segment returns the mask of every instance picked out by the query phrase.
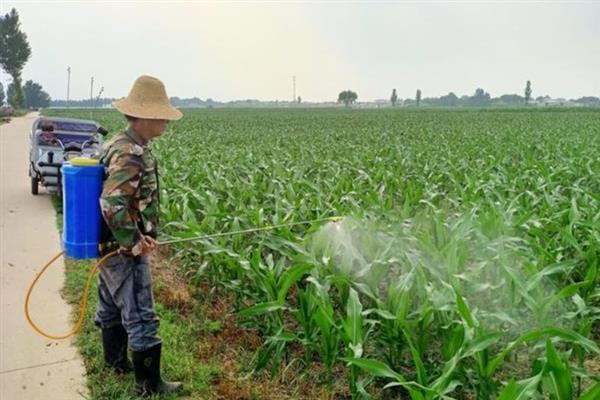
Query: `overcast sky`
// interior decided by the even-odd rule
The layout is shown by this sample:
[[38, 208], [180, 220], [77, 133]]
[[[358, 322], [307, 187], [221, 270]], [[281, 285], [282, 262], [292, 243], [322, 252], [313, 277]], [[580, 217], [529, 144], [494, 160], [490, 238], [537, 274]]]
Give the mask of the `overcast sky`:
[[[134, 79], [141, 74], [154, 75], [164, 81], [170, 96], [210, 98], [221, 100], [254, 98], [264, 100], [289, 100], [292, 96], [292, 75], [297, 76], [297, 94], [309, 101], [334, 100], [343, 88], [357, 91], [360, 100], [389, 98], [392, 88], [397, 88], [400, 98], [413, 97], [418, 87], [425, 97], [442, 95], [452, 91], [459, 95], [473, 93], [478, 86], [496, 96], [507, 93], [522, 93], [527, 79], [532, 81], [533, 94], [572, 98], [588, 95], [600, 96], [600, 2], [358, 2], [235, 2], [65, 1], [0, 1], [0, 12], [5, 13], [16, 7], [32, 49], [32, 56], [23, 71], [23, 81], [30, 79], [41, 83], [54, 99], [66, 99], [67, 66], [71, 66], [71, 99], [89, 98], [90, 77], [94, 76], [96, 90], [103, 85], [106, 97], [121, 97], [126, 95]], [[3, 72], [0, 79], [5, 84], [10, 80]]]

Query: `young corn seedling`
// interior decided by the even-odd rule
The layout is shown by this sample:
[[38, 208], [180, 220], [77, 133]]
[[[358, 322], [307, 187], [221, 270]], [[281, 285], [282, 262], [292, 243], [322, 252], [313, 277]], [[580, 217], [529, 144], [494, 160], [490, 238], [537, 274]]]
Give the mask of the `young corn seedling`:
[[310, 283], [316, 286], [316, 294], [317, 308], [314, 317], [315, 323], [319, 329], [317, 344], [317, 351], [326, 368], [326, 381], [331, 390], [333, 386], [333, 372], [342, 342], [342, 335], [335, 316], [334, 310], [334, 306], [329, 295], [330, 284], [327, 282], [323, 285], [319, 283], [313, 278], [309, 278]]
[[[346, 346], [346, 350], [345, 355], [347, 358], [358, 359], [362, 357], [364, 350], [364, 345], [368, 339], [369, 333], [374, 321], [365, 321], [363, 317], [363, 308], [359, 298], [358, 293], [350, 287], [348, 300], [345, 314], [342, 319], [341, 323], [342, 327], [343, 339]], [[358, 366], [350, 365], [350, 390], [353, 398], [359, 398], [360, 393], [358, 382]]]
[[254, 324], [262, 330], [268, 339], [260, 350], [256, 368], [258, 370], [263, 368], [272, 360], [272, 375], [278, 371], [285, 353], [286, 344], [297, 339], [297, 334], [293, 332], [286, 332], [284, 326], [284, 312], [291, 309], [287, 306], [286, 301], [289, 289], [313, 268], [310, 264], [297, 264], [285, 269], [281, 266], [277, 266], [268, 257], [266, 266], [262, 264], [256, 252], [250, 266], [246, 264], [243, 268], [250, 268], [248, 276], [257, 288], [261, 290], [261, 302], [240, 311], [238, 315], [242, 318], [258, 318], [259, 323]]
[[[189, 237], [332, 215], [352, 215], [357, 219], [335, 237], [342, 248], [331, 248], [330, 260], [299, 260], [304, 238], [313, 228], [303, 227], [175, 245], [185, 276], [192, 276], [191, 284], [224, 288], [233, 295], [238, 310], [248, 308], [242, 322], [263, 333], [264, 344], [257, 365], [284, 364], [292, 341], [303, 343], [305, 365], [320, 361], [335, 368], [337, 359], [354, 352], [344, 322], [353, 289], [360, 293], [361, 304], [378, 323], [363, 340], [363, 354], [349, 365], [378, 378], [368, 389], [389, 385], [380, 398], [407, 396], [417, 400], [453, 398], [543, 399], [569, 395], [559, 375], [571, 374], [571, 399], [599, 400], [598, 374], [586, 369], [597, 356], [600, 309], [600, 275], [598, 271], [600, 205], [598, 172], [600, 168], [600, 121], [594, 108], [555, 110], [464, 110], [453, 112], [434, 110], [354, 110], [345, 114], [334, 110], [185, 110], [185, 118], [170, 125], [168, 132], [152, 144], [161, 164], [161, 236]], [[329, 282], [326, 299], [312, 282], [281, 303], [285, 271], [300, 264], [319, 266], [310, 272], [320, 282]], [[95, 110], [95, 119], [113, 132], [123, 129], [123, 119], [117, 112]], [[535, 372], [513, 374], [515, 364], [539, 358]], [[551, 340], [560, 362], [551, 353], [547, 340]], [[384, 233], [370, 227], [375, 219]], [[70, 109], [69, 116], [88, 112]], [[292, 315], [298, 329], [289, 329]], [[369, 326], [363, 309], [363, 329]], [[60, 110], [45, 110], [49, 113], [66, 114]]]
[[317, 349], [316, 344], [318, 337], [318, 327], [314, 317], [318, 307], [318, 299], [315, 290], [315, 286], [311, 284], [302, 289], [299, 289], [297, 296], [298, 304], [296, 309], [292, 312], [302, 331], [298, 332], [299, 339], [303, 346], [304, 358], [305, 367], [309, 367], [312, 362], [313, 355]]

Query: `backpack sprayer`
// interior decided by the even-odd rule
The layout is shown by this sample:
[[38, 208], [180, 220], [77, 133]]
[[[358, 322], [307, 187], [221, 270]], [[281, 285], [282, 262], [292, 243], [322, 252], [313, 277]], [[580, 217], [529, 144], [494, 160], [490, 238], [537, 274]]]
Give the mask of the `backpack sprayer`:
[[[78, 318], [72, 330], [62, 335], [56, 335], [48, 334], [35, 324], [31, 318], [29, 310], [29, 302], [31, 294], [37, 282], [47, 269], [58, 259], [63, 255], [75, 259], [97, 259], [99, 255], [99, 249], [101, 230], [101, 214], [99, 200], [101, 194], [104, 175], [104, 167], [98, 160], [86, 158], [75, 158], [63, 164], [61, 169], [63, 178], [63, 250], [47, 262], [36, 275], [27, 291], [24, 308], [27, 321], [36, 332], [47, 338], [55, 340], [65, 339], [78, 333], [83, 325], [87, 308], [89, 290], [95, 273], [105, 260], [114, 255], [119, 253], [119, 250], [112, 251], [99, 259], [93, 266], [87, 276], [86, 283], [84, 287], [82, 303]], [[279, 228], [329, 221], [338, 221], [341, 217], [329, 217], [319, 219], [280, 224], [229, 232], [225, 232], [186, 238], [159, 241], [158, 245], [178, 243], [271, 230]]]

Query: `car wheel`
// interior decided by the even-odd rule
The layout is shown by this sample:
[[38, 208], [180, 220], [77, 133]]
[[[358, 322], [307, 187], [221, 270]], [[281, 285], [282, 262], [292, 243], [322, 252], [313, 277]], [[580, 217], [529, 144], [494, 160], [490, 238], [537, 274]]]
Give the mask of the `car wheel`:
[[37, 178], [32, 176], [31, 179], [31, 193], [34, 195], [38, 195], [39, 181]]

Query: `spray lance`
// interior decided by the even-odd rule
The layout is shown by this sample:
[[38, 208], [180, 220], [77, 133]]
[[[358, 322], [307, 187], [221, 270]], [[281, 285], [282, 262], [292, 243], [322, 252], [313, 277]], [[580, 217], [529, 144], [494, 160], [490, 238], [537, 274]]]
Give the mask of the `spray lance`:
[[[83, 298], [78, 318], [72, 330], [62, 335], [55, 335], [49, 334], [40, 328], [30, 317], [29, 303], [32, 292], [39, 279], [50, 266], [63, 255], [69, 258], [81, 260], [86, 259], [98, 259], [101, 227], [101, 215], [99, 203], [104, 175], [104, 167], [97, 159], [81, 158], [75, 158], [64, 163], [61, 169], [63, 186], [63, 233], [62, 242], [63, 250], [47, 262], [36, 275], [29, 287], [26, 295], [24, 307], [27, 321], [34, 331], [47, 338], [55, 340], [65, 339], [78, 333], [82, 328], [86, 313], [89, 290], [95, 273], [105, 260], [114, 255], [118, 254], [119, 250], [112, 251], [99, 259], [90, 270], [87, 276], [83, 292]], [[158, 241], [158, 245], [162, 245], [203, 240], [207, 239], [272, 230], [280, 228], [324, 222], [337, 222], [341, 217], [328, 217], [318, 219], [273, 225], [228, 232], [217, 233], [198, 236]]]

